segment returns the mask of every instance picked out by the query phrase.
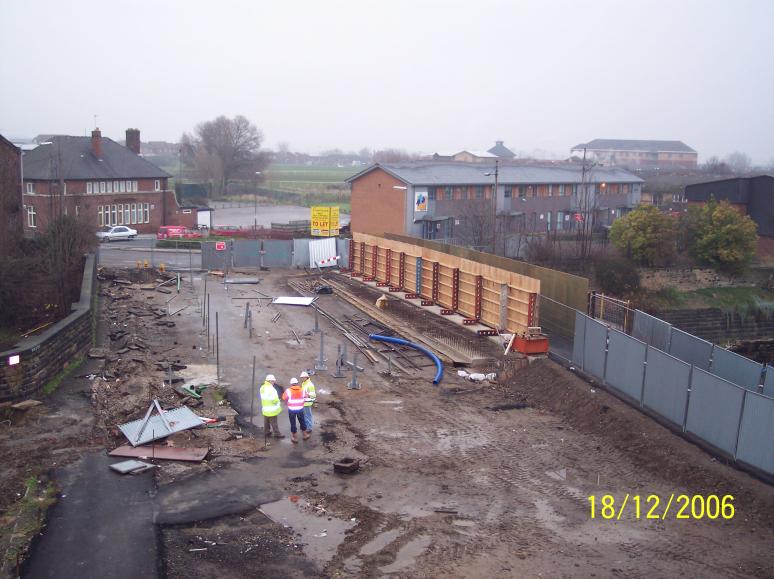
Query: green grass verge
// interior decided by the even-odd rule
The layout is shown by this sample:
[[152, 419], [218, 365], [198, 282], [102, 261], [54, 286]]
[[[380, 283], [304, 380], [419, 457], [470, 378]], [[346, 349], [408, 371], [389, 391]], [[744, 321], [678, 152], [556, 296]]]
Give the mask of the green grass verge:
[[774, 292], [755, 287], [724, 287], [720, 288], [708, 288], [688, 292], [687, 296], [689, 299], [694, 296], [705, 303], [707, 306], [718, 307], [726, 310], [743, 308], [774, 309]]
[[85, 356], [79, 356], [70, 362], [67, 367], [58, 374], [42, 388], [42, 393], [47, 396], [52, 394], [66, 378], [73, 374], [83, 363], [85, 360]]
[[0, 543], [4, 548], [3, 558], [13, 565], [24, 556], [33, 537], [42, 530], [46, 510], [56, 502], [57, 491], [54, 482], [50, 482], [42, 489], [36, 476], [30, 476], [25, 483], [25, 493], [23, 497], [11, 506], [0, 520]]

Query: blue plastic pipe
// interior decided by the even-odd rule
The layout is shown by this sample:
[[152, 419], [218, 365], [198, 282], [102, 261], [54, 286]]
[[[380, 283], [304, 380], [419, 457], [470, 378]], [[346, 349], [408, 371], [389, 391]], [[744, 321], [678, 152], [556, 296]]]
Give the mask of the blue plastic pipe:
[[370, 334], [368, 339], [384, 342], [408, 346], [417, 350], [423, 353], [431, 359], [436, 364], [437, 370], [433, 383], [437, 385], [441, 381], [443, 373], [443, 365], [439, 358], [429, 350], [422, 346], [408, 341], [404, 339], [380, 335], [374, 334]]

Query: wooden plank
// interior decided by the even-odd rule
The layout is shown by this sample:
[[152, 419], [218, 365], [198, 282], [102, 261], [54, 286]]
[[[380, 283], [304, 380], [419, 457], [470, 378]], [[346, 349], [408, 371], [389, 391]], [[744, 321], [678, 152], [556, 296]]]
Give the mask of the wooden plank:
[[123, 445], [107, 453], [111, 456], [145, 458], [150, 459], [152, 458], [164, 460], [173, 460], [193, 462], [201, 462], [207, 455], [210, 449], [201, 447], [193, 448], [169, 447], [161, 445], [153, 445], [133, 447], [129, 445]]

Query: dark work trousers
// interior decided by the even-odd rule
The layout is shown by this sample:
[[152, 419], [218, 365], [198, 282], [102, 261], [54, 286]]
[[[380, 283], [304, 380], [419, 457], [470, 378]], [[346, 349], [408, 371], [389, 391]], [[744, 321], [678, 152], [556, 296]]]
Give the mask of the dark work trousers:
[[289, 418], [290, 422], [290, 428], [292, 433], [297, 433], [296, 422], [296, 418], [300, 425], [301, 430], [304, 432], [308, 430], [306, 421], [303, 413], [303, 409], [298, 411], [288, 411]]
[[264, 429], [266, 435], [271, 435], [273, 430], [274, 435], [278, 435], [281, 434], [279, 429], [278, 422], [278, 416], [271, 416], [273, 417], [264, 416]]

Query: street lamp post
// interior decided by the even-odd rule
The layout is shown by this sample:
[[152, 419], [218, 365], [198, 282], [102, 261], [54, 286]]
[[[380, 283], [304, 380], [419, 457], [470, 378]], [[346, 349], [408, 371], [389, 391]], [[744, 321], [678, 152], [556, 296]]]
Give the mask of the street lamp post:
[[493, 234], [493, 251], [494, 255], [497, 255], [497, 201], [498, 189], [499, 167], [499, 159], [496, 159], [494, 171], [485, 173], [486, 176], [494, 176], [494, 186], [492, 198], [493, 198], [493, 222], [492, 226]]
[[[253, 192], [253, 232], [258, 232], [258, 185], [256, 182]], [[255, 171], [256, 180], [260, 178], [261, 171]]]

